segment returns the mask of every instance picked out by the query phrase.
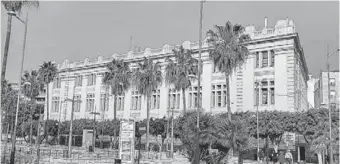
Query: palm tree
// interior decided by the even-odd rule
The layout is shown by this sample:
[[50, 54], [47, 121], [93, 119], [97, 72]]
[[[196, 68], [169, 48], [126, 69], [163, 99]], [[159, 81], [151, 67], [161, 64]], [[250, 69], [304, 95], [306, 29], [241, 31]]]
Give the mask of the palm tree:
[[244, 28], [240, 25], [233, 25], [228, 21], [225, 26], [219, 26], [215, 25], [216, 33], [210, 30], [206, 33], [211, 36], [208, 41], [211, 43], [213, 48], [209, 51], [210, 57], [213, 61], [215, 69], [216, 67], [220, 71], [225, 74], [226, 78], [227, 96], [227, 102], [228, 120], [231, 121], [230, 95], [230, 88], [229, 79], [233, 72], [239, 67], [243, 65], [246, 61], [247, 57], [249, 53], [248, 49], [242, 44], [251, 38], [247, 35], [242, 34]]
[[7, 62], [9, 47], [11, 31], [12, 17], [12, 16], [16, 16], [16, 13], [20, 14], [23, 7], [32, 7], [39, 8], [39, 2], [37, 1], [29, 1], [26, 0], [22, 1], [2, 1], [2, 4], [7, 11], [8, 11], [7, 30], [6, 38], [5, 42], [4, 55], [3, 59], [1, 77], [1, 81], [4, 81], [5, 77]]
[[[30, 143], [31, 145], [32, 133], [32, 120], [33, 115], [32, 113], [34, 109], [35, 100], [36, 98], [42, 90], [43, 88], [43, 84], [41, 80], [37, 71], [35, 70], [30, 71], [32, 72], [25, 71], [24, 76], [23, 74], [22, 81], [23, 89], [22, 89], [24, 96], [30, 98], [32, 107], [30, 111]], [[25, 85], [28, 83], [29, 83], [29, 85]], [[41, 115], [41, 110], [40, 113]]]
[[[46, 88], [46, 100], [45, 98], [46, 104], [46, 108], [47, 122], [49, 119], [49, 84], [53, 81], [57, 74], [57, 70], [58, 72], [56, 65], [50, 61], [46, 62], [44, 62], [40, 67], [38, 71], [39, 75], [39, 79], [45, 84]], [[46, 140], [48, 139], [47, 132], [48, 127], [45, 127], [45, 134]]]
[[147, 59], [145, 56], [143, 60], [141, 63], [138, 63], [138, 68], [134, 71], [133, 75], [133, 79], [134, 85], [140, 94], [141, 94], [146, 97], [147, 103], [147, 126], [146, 137], [147, 143], [146, 147], [148, 151], [149, 146], [150, 120], [150, 100], [152, 92], [158, 88], [162, 85], [163, 78], [161, 69], [160, 62], [153, 63], [153, 59]]
[[[114, 114], [114, 120], [116, 120], [117, 114], [116, 115], [117, 107], [117, 96], [124, 94], [126, 90], [130, 87], [130, 82], [131, 74], [130, 70], [129, 65], [128, 63], [123, 61], [124, 60], [116, 60], [114, 59], [105, 66], [109, 70], [105, 74], [102, 81], [106, 85], [106, 89], [109, 85], [111, 88], [111, 92], [114, 96], [114, 108], [113, 106]], [[116, 134], [114, 134], [114, 137], [116, 137]], [[113, 131], [116, 132], [116, 131], [117, 130]], [[106, 96], [105, 99], [106, 101]]]
[[190, 85], [191, 87], [191, 78], [187, 75], [194, 75], [198, 74], [198, 68], [197, 66], [198, 60], [192, 57], [192, 52], [189, 50], [185, 50], [182, 46], [177, 50], [173, 50], [175, 58], [175, 62], [169, 58], [167, 59], [168, 63], [165, 69], [165, 81], [168, 86], [172, 84], [177, 91], [182, 91], [183, 109], [184, 115], [186, 112], [186, 106], [185, 91]]

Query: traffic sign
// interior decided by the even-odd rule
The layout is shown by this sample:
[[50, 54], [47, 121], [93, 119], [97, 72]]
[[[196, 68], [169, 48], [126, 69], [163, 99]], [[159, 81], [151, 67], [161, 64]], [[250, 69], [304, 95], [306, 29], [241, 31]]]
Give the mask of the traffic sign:
[[140, 123], [138, 126], [138, 132], [140, 136], [144, 135], [146, 132], [146, 124], [144, 123]]

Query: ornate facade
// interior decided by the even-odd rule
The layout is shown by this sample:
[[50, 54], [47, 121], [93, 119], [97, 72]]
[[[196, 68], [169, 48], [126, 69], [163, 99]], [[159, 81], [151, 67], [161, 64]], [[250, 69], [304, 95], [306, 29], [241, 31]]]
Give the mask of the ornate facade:
[[[308, 71], [303, 51], [300, 44], [298, 33], [295, 32], [295, 26], [292, 20], [279, 20], [273, 28], [267, 27], [267, 18], [263, 30], [256, 30], [254, 26], [246, 26], [245, 33], [250, 35], [252, 40], [244, 44], [248, 47], [250, 53], [247, 62], [232, 75], [230, 83], [230, 89], [231, 108], [233, 112], [237, 111], [256, 110], [257, 105], [260, 110], [275, 110], [291, 111], [304, 110], [308, 109], [307, 92]], [[65, 60], [58, 66], [59, 74], [55, 81], [49, 85], [51, 91], [49, 96], [50, 112], [50, 119], [57, 119], [66, 120], [70, 119], [72, 103], [63, 101], [67, 98], [72, 98], [73, 93], [81, 102], [75, 103], [75, 108], [74, 119], [85, 118], [93, 119], [95, 117], [90, 112], [100, 112], [96, 119], [113, 119], [113, 97], [104, 86], [102, 82], [103, 75], [106, 70], [105, 64], [109, 62], [113, 59], [123, 59], [128, 62], [132, 68], [145, 57], [151, 58], [162, 63], [163, 72], [167, 63], [166, 64], [165, 58], [173, 56], [172, 50], [181, 45], [173, 46], [166, 44], [161, 48], [157, 49], [146, 48], [143, 52], [136, 52], [130, 51], [126, 54], [113, 54], [105, 57], [101, 56], [94, 59], [90, 59], [86, 58], [84, 61], [72, 62]], [[203, 70], [201, 82], [202, 106], [205, 112], [217, 113], [226, 111], [226, 93], [225, 76], [221, 73], [215, 70], [212, 62], [209, 58], [208, 50], [211, 48], [206, 39], [203, 41], [202, 52]], [[167, 112], [169, 108], [174, 108], [179, 113], [183, 110], [182, 97], [182, 93], [174, 90], [164, 84], [158, 90], [154, 92], [150, 112], [151, 117], [160, 117], [167, 116]], [[141, 95], [132, 86], [124, 95], [119, 97], [117, 101], [117, 118], [131, 118], [142, 119], [146, 118], [146, 99]], [[186, 90], [186, 105], [188, 110], [197, 108], [197, 83], [195, 82]], [[185, 41], [182, 45], [185, 49], [191, 49], [194, 53], [194, 57], [198, 57], [198, 42]], [[259, 82], [260, 86], [256, 87], [255, 82]]]

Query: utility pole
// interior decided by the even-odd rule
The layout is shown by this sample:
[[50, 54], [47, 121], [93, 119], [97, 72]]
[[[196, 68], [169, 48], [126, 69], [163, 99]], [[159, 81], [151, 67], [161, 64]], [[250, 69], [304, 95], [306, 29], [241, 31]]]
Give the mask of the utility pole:
[[172, 112], [172, 118], [171, 123], [172, 121], [171, 126], [171, 152], [170, 155], [171, 153], [171, 158], [173, 158], [174, 148], [174, 107], [171, 108]]
[[[14, 164], [15, 160], [16, 137], [16, 130], [18, 122], [18, 113], [20, 102], [21, 89], [22, 87], [20, 86], [19, 89], [17, 103], [15, 119], [14, 129], [13, 131], [12, 146], [10, 160], [10, 164]], [[18, 18], [23, 24], [24, 22], [25, 27], [24, 36], [23, 44], [22, 55], [21, 67], [19, 77], [19, 86], [20, 84], [21, 86], [21, 82], [24, 62], [25, 51], [26, 43], [27, 34], [28, 16], [28, 12], [26, 15], [26, 21], [23, 21]], [[1, 134], [2, 136], [2, 133]]]
[[260, 142], [259, 137], [259, 114], [258, 116], [259, 112], [258, 110], [259, 102], [257, 98], [257, 96], [260, 100], [259, 95], [259, 82], [256, 82], [256, 120], [257, 126], [256, 124], [257, 128], [257, 160], [259, 163], [259, 154], [260, 150], [259, 146]]
[[332, 143], [332, 134], [331, 115], [330, 96], [330, 75], [329, 70], [330, 72], [329, 67], [329, 54], [330, 56], [329, 51], [329, 45], [327, 44], [327, 69], [328, 79], [327, 77], [328, 85], [327, 83], [328, 89], [328, 102], [329, 118], [329, 131], [330, 147], [330, 164], [333, 164], [333, 160]]
[[196, 146], [194, 162], [195, 164], [199, 164], [200, 162], [200, 149], [199, 144], [200, 132], [199, 128], [200, 112], [200, 103], [201, 105], [200, 96], [200, 91], [201, 69], [201, 65], [202, 63], [201, 58], [202, 40], [202, 20], [203, 8], [203, 4], [205, 1], [206, 0], [202, 0], [201, 2], [200, 0], [200, 13], [199, 30], [199, 51], [198, 68], [198, 75], [197, 98], [198, 98], [197, 103], [197, 135]]

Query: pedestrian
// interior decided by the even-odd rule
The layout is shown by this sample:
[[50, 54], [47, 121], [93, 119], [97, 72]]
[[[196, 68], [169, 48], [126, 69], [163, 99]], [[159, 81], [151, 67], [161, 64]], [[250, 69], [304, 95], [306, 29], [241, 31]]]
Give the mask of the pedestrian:
[[275, 152], [274, 151], [272, 158], [274, 164], [276, 164], [278, 161], [278, 154]]
[[291, 153], [290, 154], [290, 150], [287, 150], [286, 155], [285, 153], [285, 158], [288, 164], [292, 164], [293, 160], [293, 157]]
[[279, 153], [278, 161], [279, 159], [279, 164], [285, 164], [285, 156], [283, 152], [281, 150]]

